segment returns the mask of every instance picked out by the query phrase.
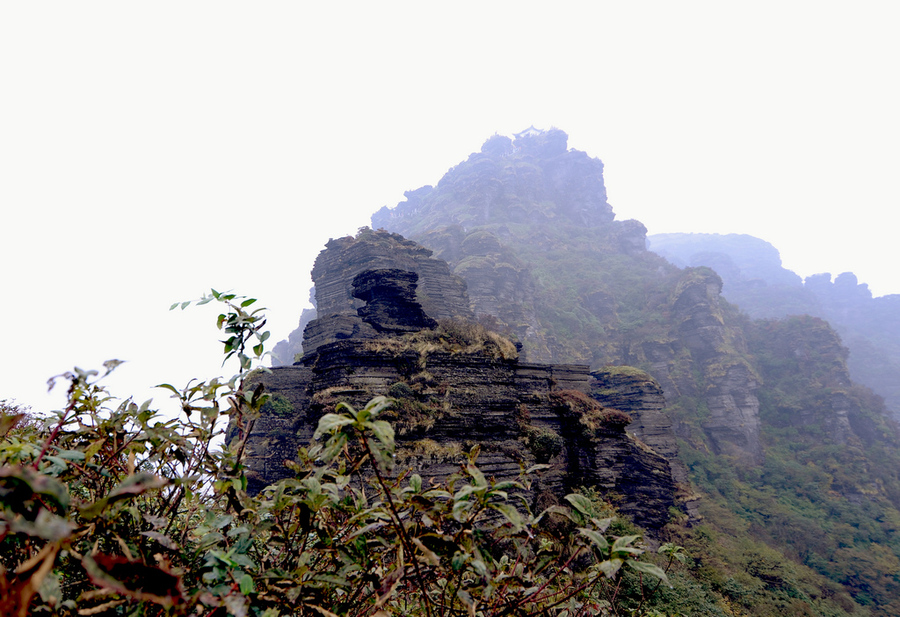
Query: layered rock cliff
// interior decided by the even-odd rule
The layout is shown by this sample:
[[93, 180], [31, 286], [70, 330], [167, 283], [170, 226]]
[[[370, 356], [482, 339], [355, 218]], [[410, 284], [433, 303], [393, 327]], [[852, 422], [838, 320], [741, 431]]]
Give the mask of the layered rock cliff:
[[[621, 511], [649, 529], [658, 529], [668, 520], [669, 508], [675, 504], [675, 482], [668, 457], [673, 455], [674, 436], [667, 430], [654, 392], [628, 391], [629, 385], [607, 382], [604, 393], [619, 392], [618, 403], [629, 401], [637, 419], [591, 399], [592, 381], [588, 365], [527, 363], [519, 356], [516, 344], [472, 321], [457, 317], [439, 323], [428, 315], [418, 286], [419, 274], [396, 267], [404, 264], [419, 267], [426, 277], [441, 281], [440, 293], [428, 294], [429, 306], [445, 315], [464, 313], [468, 303], [464, 286], [425, 251], [392, 233], [365, 231], [355, 238], [332, 241], [318, 259], [313, 273], [319, 317], [306, 327], [305, 356], [295, 366], [274, 368], [271, 374], [257, 376], [274, 396], [247, 443], [247, 461], [253, 490], [289, 473], [283, 463], [297, 447], [309, 442], [319, 418], [341, 400], [359, 407], [376, 395], [387, 395], [396, 401], [388, 416], [398, 432], [398, 460], [426, 476], [441, 477], [454, 473], [470, 448], [480, 446], [479, 468], [498, 479], [517, 479], [523, 465], [546, 462], [551, 466], [534, 485], [533, 498], [543, 504], [581, 486], [593, 487], [615, 500]], [[648, 436], [661, 452], [635, 438], [635, 432]], [[382, 266], [359, 271], [360, 263]], [[355, 314], [346, 308], [356, 304]]]

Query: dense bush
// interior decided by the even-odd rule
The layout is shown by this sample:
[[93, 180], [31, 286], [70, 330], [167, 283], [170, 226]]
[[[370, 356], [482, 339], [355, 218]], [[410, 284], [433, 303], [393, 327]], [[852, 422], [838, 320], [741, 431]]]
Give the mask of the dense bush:
[[[600, 517], [592, 500], [578, 494], [568, 495], [565, 507], [555, 506], [534, 515], [525, 497], [530, 483], [528, 472], [517, 482], [494, 482], [477, 468], [477, 450], [445, 485], [393, 468], [394, 430], [380, 415], [392, 402], [380, 396], [358, 411], [342, 403], [323, 417], [315, 434], [319, 441], [299, 451], [297, 461], [289, 464], [295, 475], [251, 497], [241, 463], [245, 441], [262, 407], [277, 405], [259, 386], [245, 388], [245, 378], [264, 354], [265, 322], [261, 309], [250, 310], [255, 300], [214, 291], [199, 303], [218, 301], [226, 307], [217, 324], [226, 333], [225, 355], [237, 359], [241, 370], [231, 379], [190, 383], [182, 389], [162, 384], [178, 400], [183, 415], [169, 420], [151, 409], [151, 402], [114, 401], [101, 381], [119, 362], [106, 362], [104, 374], [76, 369], [57, 378], [69, 383], [67, 407], [44, 422], [36, 422], [11, 404], [4, 407], [0, 433], [0, 615], [44, 615], [367, 616], [406, 615], [595, 615], [648, 614], [647, 600], [668, 578], [660, 566], [644, 559], [638, 534], [615, 535], [611, 517]], [[663, 545], [669, 565], [682, 556], [677, 547]], [[235, 438], [222, 445], [226, 422]]]

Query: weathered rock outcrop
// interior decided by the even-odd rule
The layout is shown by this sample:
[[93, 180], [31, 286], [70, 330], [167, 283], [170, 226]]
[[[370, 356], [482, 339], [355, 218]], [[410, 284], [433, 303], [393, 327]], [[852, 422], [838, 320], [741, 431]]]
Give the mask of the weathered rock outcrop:
[[[753, 344], [763, 350], [766, 361], [761, 364], [766, 379], [776, 391], [784, 385], [786, 380], [803, 384], [805, 396], [787, 400], [775, 396], [769, 410], [771, 423], [777, 426], [818, 427], [822, 433], [821, 437], [829, 442], [843, 445], [859, 440], [851, 426], [851, 419], [859, 410], [858, 402], [848, 394], [853, 388], [846, 362], [848, 353], [836, 332], [823, 319], [805, 316], [779, 321], [758, 321], [754, 329]], [[777, 372], [772, 367], [778, 366]]]
[[591, 372], [590, 391], [592, 398], [606, 408], [615, 409], [629, 415], [632, 420], [626, 430], [669, 460], [675, 460], [677, 456], [677, 444], [674, 434], [671, 420], [665, 410], [666, 404], [663, 389], [654, 378], [644, 371], [628, 366], [606, 366]]
[[[396, 401], [388, 416], [397, 431], [399, 461], [427, 476], [441, 477], [457, 471], [466, 451], [477, 444], [482, 449], [478, 464], [487, 475], [502, 479], [516, 479], [524, 465], [547, 462], [552, 466], [533, 486], [535, 500], [553, 499], [581, 486], [593, 486], [615, 498], [621, 510], [649, 529], [657, 529], [668, 520], [669, 507], [675, 504], [675, 483], [668, 458], [626, 431], [631, 418], [590, 398], [592, 378], [586, 365], [548, 365], [523, 362], [512, 343], [472, 322], [458, 319], [438, 323], [429, 316], [417, 284], [427, 276], [451, 286], [430, 297], [432, 307], [442, 306], [446, 317], [468, 304], [464, 288], [427, 253], [397, 235], [366, 231], [363, 238], [330, 243], [317, 261], [314, 275], [320, 317], [307, 327], [304, 348], [309, 350], [298, 364], [258, 376], [274, 397], [252, 433], [246, 448], [253, 490], [290, 473], [282, 464], [297, 447], [308, 443], [320, 417], [341, 400], [360, 407], [375, 395], [387, 395]], [[663, 421], [654, 419], [648, 407], [637, 429], [662, 444]], [[395, 267], [358, 270], [359, 263], [392, 265], [409, 258], [424, 274]], [[372, 239], [389, 241], [399, 254], [395, 260], [366, 246]], [[622, 387], [617, 399], [622, 403], [628, 395]], [[340, 312], [323, 315], [323, 306]]]
[[415, 299], [432, 319], [461, 318], [472, 319], [473, 315], [466, 292], [466, 285], [462, 279], [452, 274], [446, 262], [432, 257], [432, 251], [406, 239], [398, 234], [365, 229], [358, 236], [330, 240], [315, 262], [312, 272], [317, 318], [308, 323], [304, 332], [303, 351], [309, 353], [324, 344], [350, 338], [373, 338], [379, 332], [356, 311], [366, 305], [366, 300], [358, 296], [353, 284], [357, 276], [364, 271], [391, 269], [416, 273]]
[[[435, 250], [436, 256], [447, 261], [455, 273], [466, 280], [473, 308], [479, 316], [489, 315], [522, 342], [529, 359], [546, 362], [593, 362], [599, 339], [595, 333], [566, 340], [551, 330], [541, 312], [574, 310], [573, 306], [541, 306], [541, 287], [547, 287], [549, 272], [534, 272], [534, 257], [552, 259], [555, 253], [567, 253], [566, 259], [579, 258], [560, 241], [572, 229], [579, 235], [599, 235], [600, 241], [592, 242], [591, 251], [610, 253], [621, 251], [629, 254], [644, 253], [646, 229], [637, 221], [617, 222], [608, 202], [603, 177], [603, 162], [584, 153], [567, 148], [567, 134], [557, 129], [521, 132], [514, 141], [502, 136], [494, 136], [464, 162], [450, 170], [435, 187], [425, 187], [405, 194], [407, 199], [392, 209], [382, 208], [372, 218], [372, 227], [395, 230]], [[522, 253], [523, 243], [531, 255]]]
[[[418, 350], [378, 339], [369, 342], [348, 340], [325, 345], [306, 357], [303, 365], [273, 368], [271, 374], [261, 377], [276, 400], [288, 401], [294, 410], [290, 416], [263, 416], [247, 445], [253, 490], [290, 473], [282, 464], [296, 448], [309, 442], [319, 418], [341, 400], [358, 407], [376, 395], [392, 396], [397, 402], [387, 416], [397, 430], [398, 462], [429, 477], [445, 477], [458, 470], [466, 452], [476, 444], [482, 448], [478, 466], [487, 474], [500, 480], [517, 478], [524, 463], [549, 462], [553, 467], [534, 484], [535, 497], [560, 496], [581, 486], [593, 486], [615, 498], [620, 509], [646, 528], [657, 529], [667, 521], [669, 507], [675, 505], [675, 483], [668, 460], [625, 432], [630, 419], [625, 413], [605, 419], [603, 407], [588, 397], [590, 375], [586, 365], [547, 365], [522, 363], [516, 358], [493, 357], [482, 351], [456, 353], [441, 349], [422, 354]], [[565, 403], [572, 393], [582, 394], [582, 407], [572, 408]]]
[[[661, 390], [658, 395], [670, 404], [674, 401], [681, 409], [681, 420], [673, 422], [669, 412], [658, 413], [627, 410], [643, 423], [645, 416], [654, 428], [639, 429], [639, 423], [632, 430], [664, 455], [675, 457], [674, 439], [669, 430], [694, 443], [705, 441], [715, 453], [728, 455], [748, 464], [759, 464], [763, 458], [760, 440], [759, 402], [757, 395], [759, 380], [748, 360], [749, 355], [743, 336], [727, 312], [729, 308], [720, 298], [721, 280], [709, 268], [690, 268], [680, 273], [666, 299], [659, 301], [658, 313], [666, 315], [666, 321], [651, 340], [639, 340], [625, 343], [615, 359], [624, 358], [643, 367], [649, 373], [644, 376]], [[603, 380], [622, 379], [627, 376], [604, 373]], [[600, 397], [601, 402], [614, 406], [625, 403]], [[652, 433], [659, 429], [665, 443], [659, 443]], [[679, 469], [675, 470], [680, 482], [684, 477]], [[603, 392], [602, 385], [595, 392]]]
[[531, 272], [502, 242], [503, 228], [492, 231], [482, 230], [467, 234], [459, 224], [426, 233], [423, 241], [434, 248], [436, 256], [453, 264], [453, 272], [466, 281], [470, 301], [477, 314], [495, 319], [497, 328], [509, 332], [529, 350], [529, 355], [542, 360], [548, 360], [550, 353], [540, 333], [540, 323], [537, 317], [535, 303], [535, 283]]

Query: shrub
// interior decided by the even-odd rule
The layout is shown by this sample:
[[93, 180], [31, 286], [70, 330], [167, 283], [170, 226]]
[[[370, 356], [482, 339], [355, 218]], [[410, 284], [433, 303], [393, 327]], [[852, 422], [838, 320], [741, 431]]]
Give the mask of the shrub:
[[[0, 614], [20, 617], [31, 614], [74, 615], [342, 616], [556, 615], [561, 616], [619, 614], [622, 575], [627, 570], [664, 582], [667, 574], [655, 564], [639, 559], [644, 551], [636, 534], [613, 537], [608, 531], [612, 518], [601, 518], [588, 498], [577, 494], [567, 496], [568, 507], [555, 506], [536, 515], [527, 508], [528, 473], [518, 481], [495, 482], [477, 468], [477, 450], [470, 452], [457, 474], [444, 484], [426, 483], [420, 476], [394, 470], [394, 430], [380, 415], [392, 402], [378, 396], [359, 411], [342, 402], [321, 418], [315, 434], [318, 442], [299, 451], [291, 476], [251, 497], [241, 461], [246, 438], [270, 396], [245, 379], [264, 353], [263, 315], [246, 310], [255, 300], [214, 292], [199, 302], [217, 301], [227, 306], [217, 323], [226, 331], [225, 354], [238, 360], [240, 369], [232, 379], [190, 383], [182, 389], [162, 384], [179, 402], [184, 416], [170, 420], [128, 399], [116, 405], [101, 380], [120, 363], [106, 362], [104, 374], [76, 369], [59, 377], [69, 383], [69, 399], [50, 429], [4, 421], [0, 428]], [[553, 534], [541, 521], [549, 514], [566, 516], [573, 524], [566, 535]], [[233, 438], [221, 448], [215, 447], [228, 420]]]

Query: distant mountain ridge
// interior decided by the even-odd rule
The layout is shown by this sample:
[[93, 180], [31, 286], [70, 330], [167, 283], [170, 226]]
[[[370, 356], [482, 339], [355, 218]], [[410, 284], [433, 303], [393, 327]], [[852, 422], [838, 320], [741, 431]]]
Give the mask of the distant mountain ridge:
[[874, 298], [865, 283], [861, 284], [852, 272], [844, 272], [833, 279], [830, 273], [817, 274], [804, 279], [783, 267], [778, 250], [768, 242], [748, 235], [668, 233], [648, 235], [648, 248], [680, 267], [706, 266], [715, 270], [723, 279], [723, 295], [753, 318], [777, 318], [805, 314], [826, 319], [839, 334], [850, 352], [848, 362], [851, 378], [880, 394], [895, 417], [900, 418], [900, 295], [895, 294]]

